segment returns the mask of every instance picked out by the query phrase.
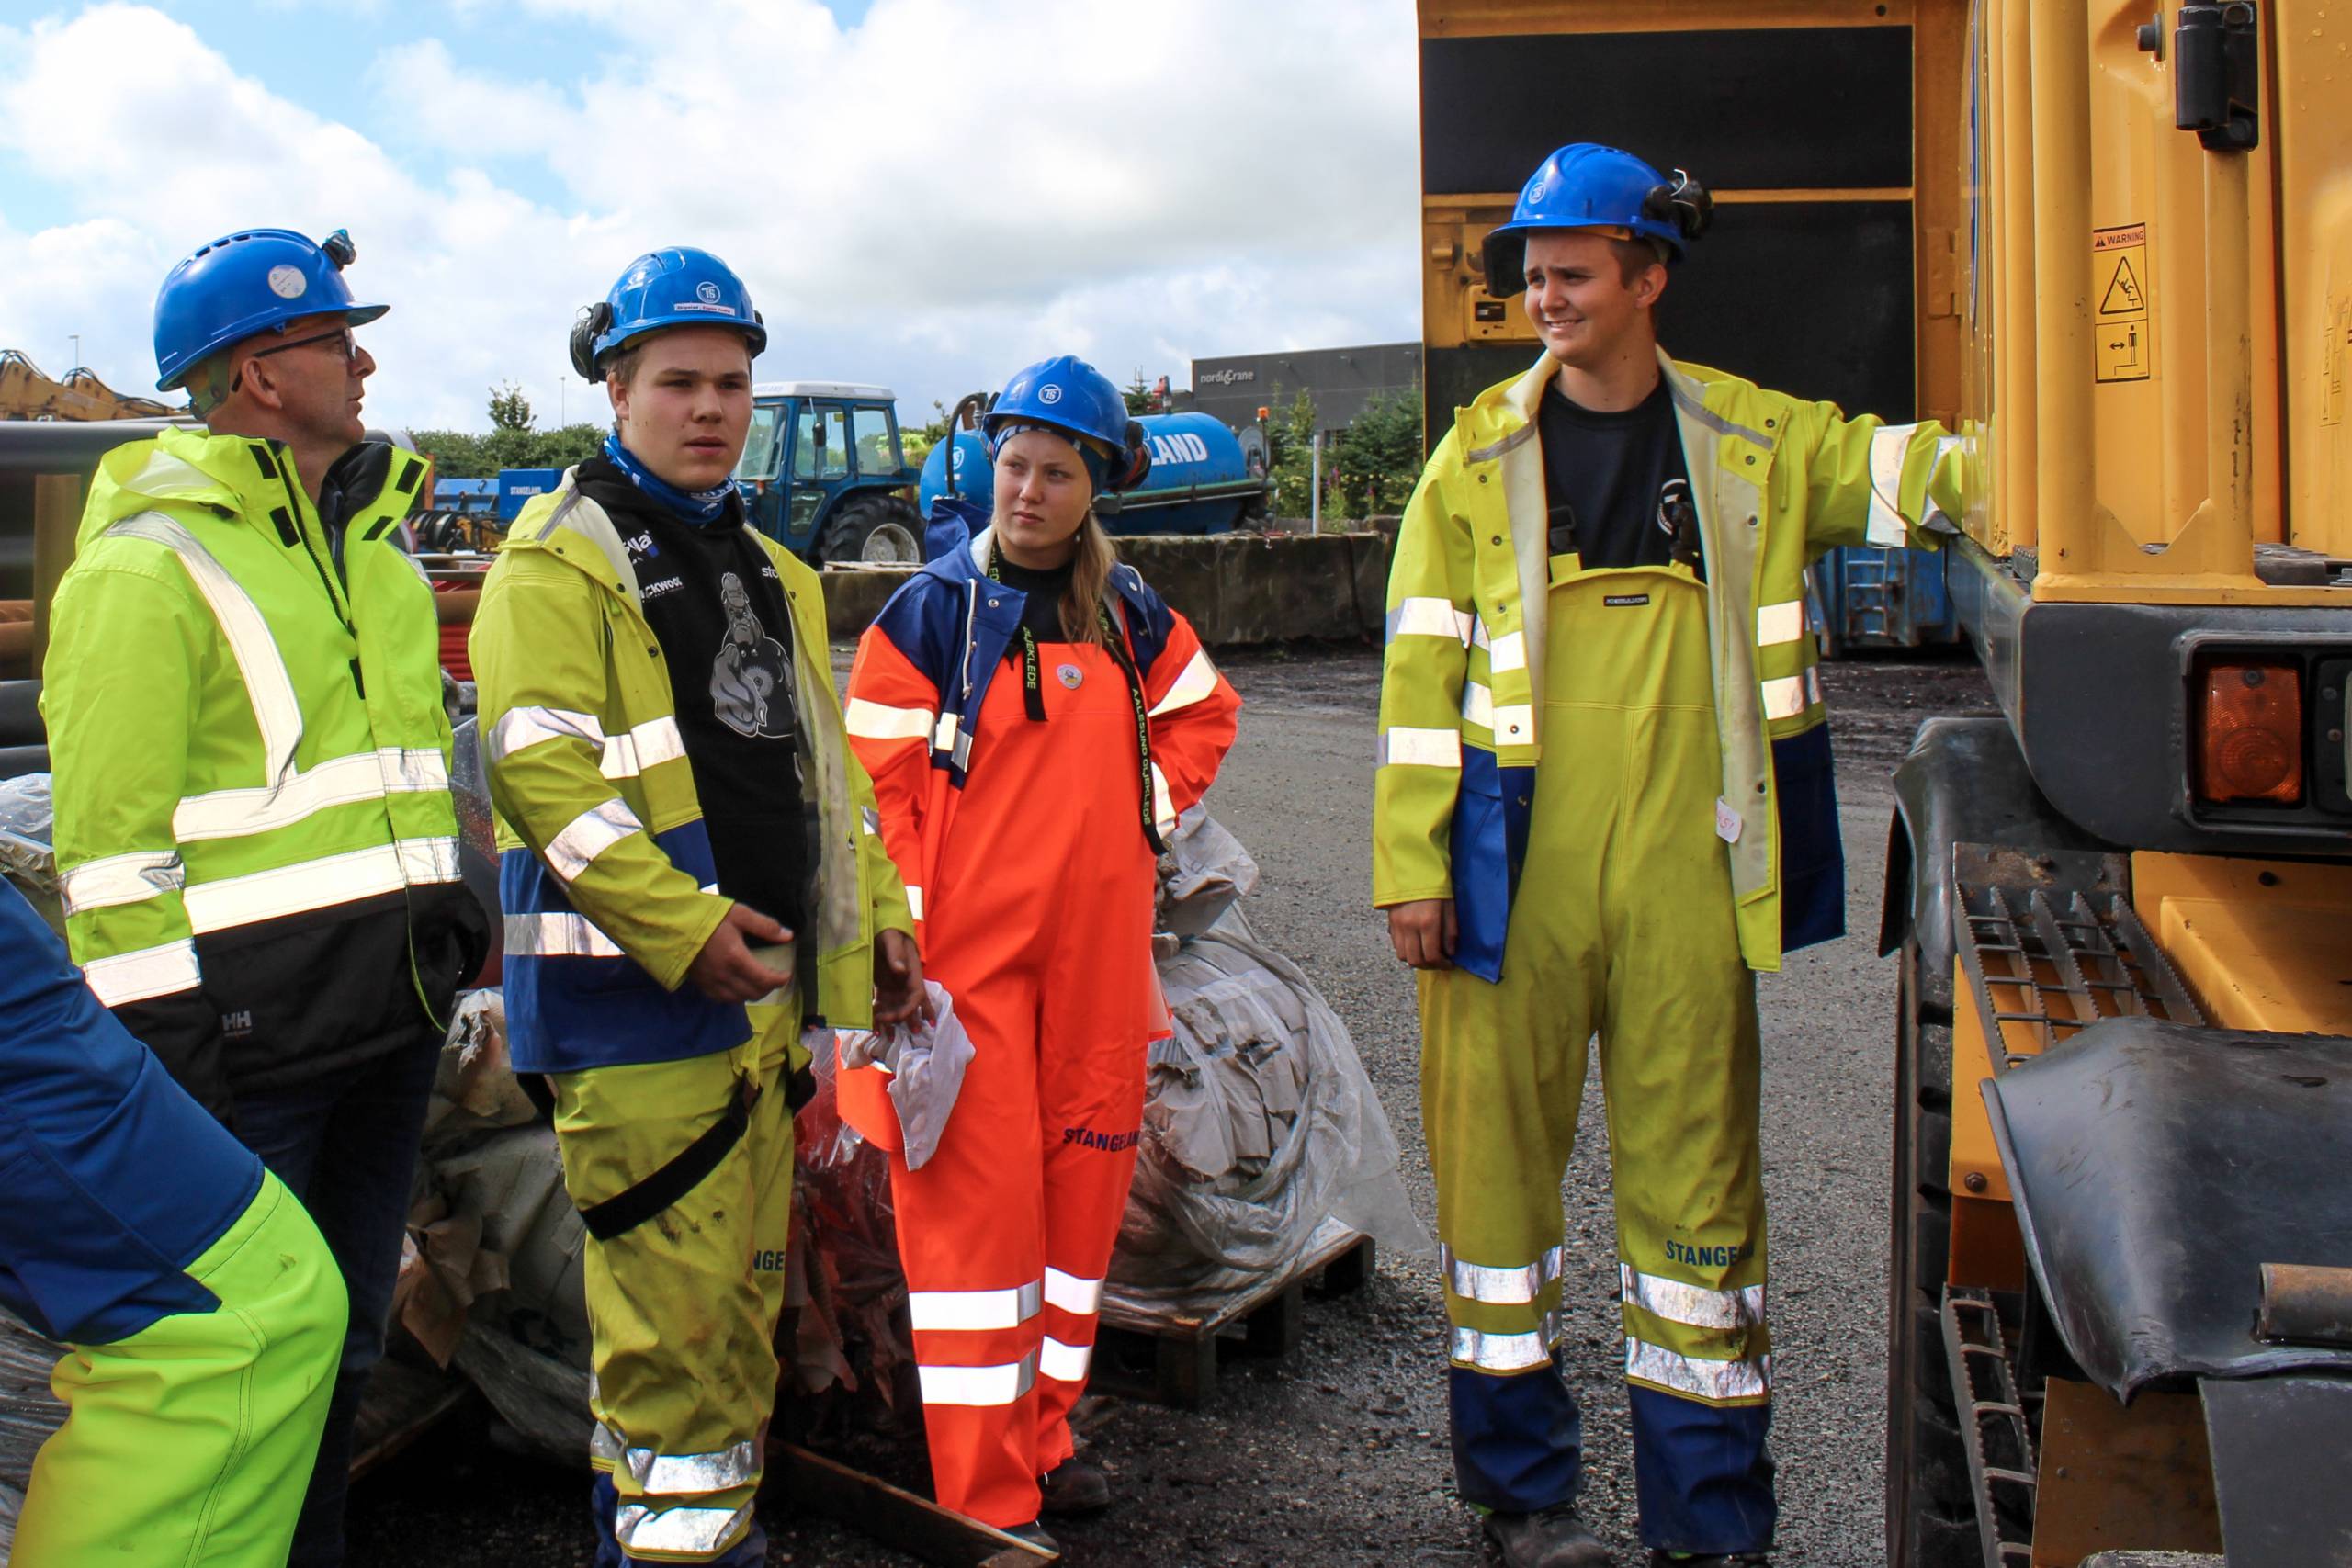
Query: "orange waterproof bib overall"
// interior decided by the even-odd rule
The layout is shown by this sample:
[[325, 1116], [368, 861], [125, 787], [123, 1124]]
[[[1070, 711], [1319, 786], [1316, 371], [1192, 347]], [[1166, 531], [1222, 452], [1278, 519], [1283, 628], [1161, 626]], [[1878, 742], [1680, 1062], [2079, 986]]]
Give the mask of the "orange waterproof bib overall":
[[892, 1155], [893, 1185], [935, 1486], [941, 1502], [994, 1525], [1022, 1524], [1038, 1517], [1038, 1478], [1073, 1452], [1067, 1417], [1085, 1384], [1102, 1287], [1135, 1165], [1156, 985], [1150, 955], [1154, 858], [1142, 832], [1135, 705], [1112, 656], [1091, 644], [1045, 644], [1039, 649], [1046, 721], [1026, 719], [1018, 664], [1001, 668], [985, 698], [967, 780], [926, 908], [926, 971], [949, 990], [977, 1050], [938, 1152], [918, 1171]]

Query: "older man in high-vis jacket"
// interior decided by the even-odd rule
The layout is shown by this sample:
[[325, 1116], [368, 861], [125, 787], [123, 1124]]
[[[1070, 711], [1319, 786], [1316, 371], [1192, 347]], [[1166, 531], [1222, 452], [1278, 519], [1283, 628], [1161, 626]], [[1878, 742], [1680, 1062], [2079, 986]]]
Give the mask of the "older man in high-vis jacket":
[[1530, 371], [1458, 409], [1407, 508], [1391, 576], [1375, 800], [1375, 892], [1399, 957], [1420, 971], [1425, 1121], [1438, 1190], [1451, 1342], [1451, 1408], [1458, 1483], [1514, 1568], [1583, 1568], [1610, 1559], [1573, 1511], [1581, 1466], [1580, 1416], [1554, 1357], [1563, 1331], [1560, 1179], [1573, 1145], [1589, 1043], [1598, 1035], [1611, 1124], [1624, 1338], [1643, 1537], [1656, 1562], [1761, 1562], [1774, 1531], [1754, 971], [1777, 971], [1786, 952], [1843, 932], [1843, 882], [1826, 720], [1804, 599], [1806, 563], [1836, 545], [1933, 543], [1925, 520], [1959, 508], [1957, 443], [1931, 424], [1887, 425], [1668, 358], [1657, 348], [1652, 309], [1712, 206], [1702, 189], [1612, 149], [1577, 143], [1547, 159], [1487, 247], [1487, 287], [1525, 300], [1547, 353]]

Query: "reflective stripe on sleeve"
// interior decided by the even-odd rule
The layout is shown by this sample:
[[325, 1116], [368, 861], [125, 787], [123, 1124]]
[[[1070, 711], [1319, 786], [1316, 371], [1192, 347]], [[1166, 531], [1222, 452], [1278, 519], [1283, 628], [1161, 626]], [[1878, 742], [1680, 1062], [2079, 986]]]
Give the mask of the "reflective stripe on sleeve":
[[880, 820], [877, 809], [870, 807], [861, 807], [860, 811], [861, 832], [865, 836], [870, 837], [878, 835], [880, 831]]
[[616, 1515], [615, 1538], [624, 1551], [635, 1556], [664, 1551], [684, 1558], [707, 1558], [717, 1554], [751, 1524], [754, 1506], [750, 1501], [736, 1509], [677, 1506], [656, 1512], [639, 1503], [622, 1506]]
[[592, 1427], [590, 1441], [591, 1464], [601, 1463], [616, 1468], [623, 1461], [626, 1446], [621, 1438], [612, 1428], [601, 1422], [597, 1422]]
[[1775, 646], [1797, 641], [1805, 634], [1807, 618], [1805, 603], [1802, 599], [1777, 604], [1762, 605], [1758, 608], [1757, 643], [1760, 646]]
[[1484, 683], [1474, 681], [1465, 681], [1461, 709], [1464, 722], [1492, 730], [1493, 726], [1493, 708], [1491, 689]]
[[1157, 761], [1149, 764], [1149, 774], [1152, 787], [1155, 827], [1163, 842], [1176, 830], [1178, 816], [1167, 778]]
[[342, 905], [362, 898], [398, 891], [404, 886], [455, 880], [458, 875], [457, 842], [453, 837], [401, 840], [280, 867], [188, 885], [183, 894], [191, 930], [203, 934]]
[[487, 764], [493, 767], [513, 756], [536, 746], [556, 739], [576, 739], [601, 749], [606, 741], [600, 721], [593, 715], [543, 706], [517, 706], [503, 713], [487, 736], [482, 752]]
[[284, 775], [273, 785], [214, 791], [180, 799], [172, 817], [174, 836], [182, 843], [244, 837], [294, 825], [326, 808], [382, 798], [393, 794], [447, 790], [450, 783], [445, 760], [437, 749], [386, 749], [324, 761], [303, 772]]
[[1039, 1374], [1046, 1378], [1066, 1382], [1083, 1382], [1087, 1378], [1091, 1364], [1091, 1346], [1069, 1345], [1047, 1335], [1043, 1338], [1038, 1361]]
[[1402, 636], [1427, 636], [1448, 639], [1467, 647], [1473, 636], [1474, 616], [1445, 599], [1431, 596], [1406, 598], [1386, 615], [1386, 638], [1392, 641]]
[[1103, 1284], [1102, 1280], [1082, 1278], [1048, 1266], [1045, 1272], [1043, 1286], [1045, 1302], [1065, 1312], [1083, 1315], [1098, 1313]]
[[990, 1366], [917, 1366], [921, 1396], [924, 1404], [940, 1405], [1000, 1406], [1014, 1403], [1034, 1386], [1039, 1359], [1035, 1352], [1017, 1362]]
[[1533, 1262], [1511, 1268], [1464, 1263], [1449, 1247], [1442, 1247], [1442, 1264], [1448, 1288], [1457, 1295], [1487, 1304], [1528, 1304], [1533, 1303], [1544, 1287], [1560, 1278], [1565, 1266], [1565, 1247], [1555, 1246]]
[[195, 988], [201, 983], [201, 972], [192, 940], [185, 939], [158, 946], [96, 959], [82, 966], [86, 984], [103, 1005], [112, 1008]]
[[605, 738], [600, 765], [601, 775], [611, 780], [637, 777], [651, 767], [685, 757], [682, 735], [673, 716], [666, 716], [639, 724], [625, 733]]
[[1215, 693], [1218, 674], [1204, 650], [1196, 650], [1166, 694], [1149, 711], [1149, 716], [1158, 717], [1193, 705]]
[[1793, 717], [1804, 713], [1809, 706], [1823, 700], [1817, 666], [1809, 667], [1799, 675], [1764, 681], [1761, 684], [1763, 705], [1767, 719]]
[[1625, 1378], [1690, 1397], [1718, 1402], [1761, 1398], [1770, 1393], [1770, 1354], [1750, 1359], [1713, 1360], [1684, 1356], [1628, 1336], [1625, 1345]]
[[1458, 729], [1390, 727], [1380, 733], [1376, 760], [1378, 765], [1413, 765], [1459, 769], [1461, 765], [1460, 736]]
[[643, 831], [642, 825], [624, 801], [616, 796], [578, 816], [548, 844], [545, 852], [546, 862], [560, 880], [568, 883], [575, 879], [604, 852], [630, 834]]
[[956, 750], [959, 739], [959, 717], [954, 712], [940, 713], [931, 728], [932, 744], [934, 750], [953, 753]]
[[923, 912], [924, 891], [921, 886], [910, 885], [904, 888], [910, 916], [913, 919], [922, 920], [926, 918]]
[[878, 740], [920, 739], [932, 735], [935, 717], [929, 709], [892, 706], [854, 697], [846, 704], [845, 728], [851, 738]]
[[1498, 742], [1508, 741], [1523, 745], [1532, 741], [1534, 728], [1532, 705], [1499, 705], [1493, 709], [1492, 721], [1493, 732]]
[[1509, 1373], [1529, 1371], [1546, 1364], [1562, 1330], [1559, 1314], [1547, 1312], [1536, 1331], [1513, 1334], [1500, 1334], [1457, 1326], [1451, 1329], [1450, 1359], [1486, 1372]]
[[236, 664], [254, 716], [265, 756], [264, 775], [274, 784], [288, 773], [304, 728], [298, 697], [265, 617], [249, 594], [185, 526], [159, 513], [143, 513], [114, 524], [107, 532], [144, 539], [164, 547], [176, 557], [214, 616]]
[[1905, 458], [1917, 424], [1883, 425], [1871, 434], [1869, 454], [1871, 497], [1865, 536], [1871, 545], [1898, 547], [1907, 545], [1909, 534], [1898, 507]]
[[175, 851], [127, 852], [87, 862], [64, 873], [60, 879], [63, 912], [70, 917], [99, 908], [136, 903], [182, 888], [186, 878], [181, 858]]
[[706, 1495], [752, 1483], [760, 1477], [761, 1468], [752, 1442], [745, 1440], [721, 1450], [701, 1453], [679, 1455], [662, 1455], [649, 1449], [628, 1449], [621, 1461], [643, 1494], [664, 1496]]
[[503, 917], [504, 951], [508, 956], [609, 958], [626, 956], [621, 947], [583, 916], [576, 913], [557, 912], [534, 914], [508, 914]]
[[912, 1328], [921, 1331], [984, 1331], [1013, 1328], [1040, 1314], [1044, 1291], [1039, 1281], [1032, 1281], [1016, 1288], [962, 1291], [910, 1291], [908, 1297]]
[[1759, 1284], [1731, 1290], [1713, 1290], [1640, 1272], [1621, 1261], [1621, 1291], [1623, 1301], [1666, 1320], [1701, 1328], [1735, 1329], [1758, 1326], [1765, 1323], [1765, 1287]]

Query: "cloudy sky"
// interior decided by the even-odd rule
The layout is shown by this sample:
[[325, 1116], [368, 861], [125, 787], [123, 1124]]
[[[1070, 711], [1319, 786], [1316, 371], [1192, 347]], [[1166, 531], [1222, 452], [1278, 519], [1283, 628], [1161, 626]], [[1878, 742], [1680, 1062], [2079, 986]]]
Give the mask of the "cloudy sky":
[[885, 381], [912, 419], [1049, 352], [1079, 352], [1123, 381], [1136, 370], [1186, 385], [1193, 356], [1403, 340], [1418, 334], [1414, 28], [1410, 0], [153, 0], [147, 4], [0, 0], [0, 342], [61, 374], [74, 355], [121, 390], [152, 387], [152, 297], [171, 264], [233, 227], [348, 228], [358, 246], [354, 291], [394, 307], [365, 337], [380, 364], [368, 409], [376, 423], [480, 429], [490, 383], [519, 382], [546, 423], [602, 414], [601, 393], [569, 377], [563, 345], [571, 318], [643, 249], [682, 242], [717, 250], [745, 276], [773, 333], [759, 375]]

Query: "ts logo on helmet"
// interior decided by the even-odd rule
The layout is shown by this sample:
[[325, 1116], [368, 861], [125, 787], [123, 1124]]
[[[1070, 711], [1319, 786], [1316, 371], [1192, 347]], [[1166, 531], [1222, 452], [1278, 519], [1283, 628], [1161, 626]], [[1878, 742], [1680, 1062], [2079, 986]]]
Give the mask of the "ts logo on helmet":
[[696, 295], [701, 301], [707, 304], [717, 304], [720, 297], [720, 288], [715, 282], [707, 280], [697, 285]]
[[307, 280], [301, 269], [290, 265], [279, 265], [271, 268], [266, 276], [267, 285], [276, 295], [289, 299], [299, 298], [307, 290]]
[[1039, 389], [1038, 398], [1040, 402], [1049, 406], [1057, 403], [1063, 396], [1063, 389], [1057, 384], [1047, 384]]

